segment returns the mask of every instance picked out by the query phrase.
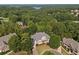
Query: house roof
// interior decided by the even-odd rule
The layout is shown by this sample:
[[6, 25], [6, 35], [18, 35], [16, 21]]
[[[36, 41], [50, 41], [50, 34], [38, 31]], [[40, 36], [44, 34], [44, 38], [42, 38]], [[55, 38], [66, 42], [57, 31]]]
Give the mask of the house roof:
[[75, 23], [79, 23], [79, 21], [71, 21]]
[[79, 43], [76, 41], [70, 38], [63, 38], [63, 43], [70, 47], [71, 49], [75, 51], [79, 51]]
[[15, 23], [19, 24], [17, 25], [23, 25], [23, 22], [19, 21]]
[[35, 41], [43, 40], [43, 38], [46, 38], [46, 40], [50, 38], [50, 36], [44, 32], [39, 32], [37, 33], [36, 33], [30, 37]]
[[[16, 35], [15, 33], [11, 33], [12, 34], [6, 35], [6, 36], [2, 36], [2, 37], [0, 37], [0, 50], [5, 49], [7, 48], [8, 49], [6, 46], [7, 46], [8, 41], [10, 39], [11, 36]], [[6, 48], [5, 48], [6, 47]]]

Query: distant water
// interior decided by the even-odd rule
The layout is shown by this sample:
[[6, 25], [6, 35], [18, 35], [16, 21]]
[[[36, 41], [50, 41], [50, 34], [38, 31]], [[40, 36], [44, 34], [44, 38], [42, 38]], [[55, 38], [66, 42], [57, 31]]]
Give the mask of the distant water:
[[41, 9], [41, 7], [32, 7], [35, 9]]

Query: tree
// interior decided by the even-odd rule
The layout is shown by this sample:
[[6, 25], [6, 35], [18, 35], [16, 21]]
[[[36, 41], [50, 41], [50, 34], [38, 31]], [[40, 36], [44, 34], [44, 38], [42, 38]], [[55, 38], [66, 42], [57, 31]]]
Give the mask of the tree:
[[26, 29], [28, 33], [29, 32], [31, 34], [32, 34], [36, 33], [37, 29], [36, 25], [31, 21], [29, 21], [28, 24], [28, 28]]
[[51, 36], [51, 37], [49, 41], [49, 45], [51, 48], [55, 48], [55, 49], [59, 47], [60, 45], [60, 40], [61, 40], [60, 36], [54, 34], [52, 35]]
[[21, 41], [19, 37], [15, 35], [13, 35], [9, 40], [8, 44], [11, 51], [12, 49], [15, 53], [16, 52], [21, 50], [21, 42], [20, 44]]
[[72, 15], [68, 12], [62, 13], [64, 12], [60, 13], [55, 13], [53, 16], [59, 21], [63, 21], [72, 20], [70, 21], [74, 20], [78, 20], [77, 19], [74, 15]]
[[67, 30], [65, 29], [67, 29], [64, 23], [63, 22], [59, 22], [55, 24], [53, 28], [53, 33], [61, 36], [62, 38], [64, 34]]
[[19, 36], [21, 37], [21, 34], [24, 32], [19, 25], [16, 24], [14, 28], [16, 30], [14, 32]]
[[15, 23], [17, 21], [18, 17], [17, 15], [11, 14], [9, 17], [10, 21], [14, 22]]
[[28, 33], [23, 33], [21, 39], [21, 47], [23, 51], [25, 51], [30, 52], [32, 49], [32, 40], [29, 35]]
[[23, 51], [31, 52], [32, 48], [32, 40], [29, 35], [28, 33], [23, 33], [23, 34], [19, 36], [20, 35], [15, 35], [10, 38], [8, 43], [10, 50], [13, 50], [14, 52]]

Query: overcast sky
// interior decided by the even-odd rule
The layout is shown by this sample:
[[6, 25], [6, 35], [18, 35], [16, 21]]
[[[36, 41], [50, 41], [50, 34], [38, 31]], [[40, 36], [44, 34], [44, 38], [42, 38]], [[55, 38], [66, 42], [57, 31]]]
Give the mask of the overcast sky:
[[79, 0], [0, 0], [0, 4], [79, 4]]

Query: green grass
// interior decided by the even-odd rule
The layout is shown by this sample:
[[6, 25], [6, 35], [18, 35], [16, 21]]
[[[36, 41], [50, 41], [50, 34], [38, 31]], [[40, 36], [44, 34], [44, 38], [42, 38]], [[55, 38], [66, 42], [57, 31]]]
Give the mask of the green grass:
[[40, 45], [39, 44], [36, 48], [39, 54], [40, 54], [44, 51], [50, 49], [51, 49], [48, 45], [44, 44]]
[[43, 53], [43, 55], [53, 55], [55, 54], [49, 51], [45, 51], [47, 52]]

